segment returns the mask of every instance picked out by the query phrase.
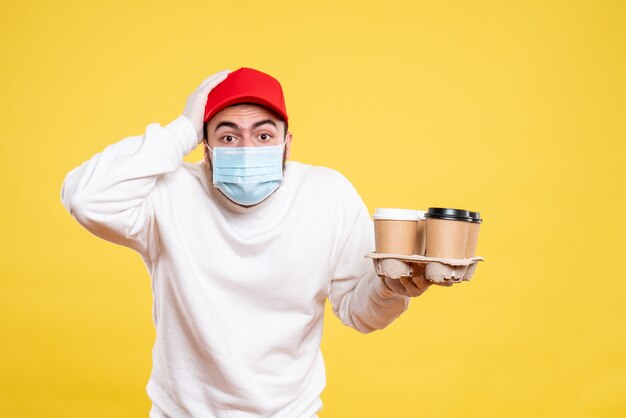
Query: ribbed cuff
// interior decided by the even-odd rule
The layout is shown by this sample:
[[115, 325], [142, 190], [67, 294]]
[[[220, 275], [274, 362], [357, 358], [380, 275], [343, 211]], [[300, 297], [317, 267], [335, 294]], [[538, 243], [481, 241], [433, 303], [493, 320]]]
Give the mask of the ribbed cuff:
[[175, 132], [180, 141], [183, 150], [183, 154], [186, 155], [195, 149], [199, 144], [196, 132], [193, 126], [191, 121], [185, 116], [181, 115], [173, 121], [165, 126]]

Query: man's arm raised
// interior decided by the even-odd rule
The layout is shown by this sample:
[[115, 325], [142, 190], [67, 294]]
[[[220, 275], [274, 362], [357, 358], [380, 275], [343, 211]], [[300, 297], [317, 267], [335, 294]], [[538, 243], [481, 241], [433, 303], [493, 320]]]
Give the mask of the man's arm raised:
[[145, 257], [151, 258], [151, 248], [158, 240], [152, 203], [149, 197], [160, 175], [174, 171], [181, 166], [184, 156], [191, 152], [201, 141], [204, 109], [209, 91], [227, 77], [228, 71], [223, 71], [206, 79], [189, 98], [183, 114], [165, 127], [155, 123], [148, 125], [144, 135], [127, 137], [105, 149], [69, 172], [64, 179], [61, 191], [61, 199], [64, 206], [77, 221], [95, 235], [112, 242], [133, 248]]

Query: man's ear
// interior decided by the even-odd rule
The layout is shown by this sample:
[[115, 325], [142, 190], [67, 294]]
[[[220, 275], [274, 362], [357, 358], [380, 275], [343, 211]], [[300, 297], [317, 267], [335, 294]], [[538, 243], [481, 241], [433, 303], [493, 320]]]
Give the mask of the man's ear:
[[286, 134], [285, 141], [286, 159], [289, 159], [290, 155], [290, 149], [291, 143], [293, 139], [293, 136], [291, 132], [289, 132]]
[[208, 141], [205, 137], [202, 141], [203, 145], [204, 159], [207, 163], [209, 160], [209, 155], [208, 157], [209, 152], [208, 147]]

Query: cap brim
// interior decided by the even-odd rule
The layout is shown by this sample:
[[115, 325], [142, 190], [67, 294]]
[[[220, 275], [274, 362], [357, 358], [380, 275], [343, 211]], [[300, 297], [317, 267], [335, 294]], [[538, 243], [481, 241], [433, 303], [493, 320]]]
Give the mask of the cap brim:
[[205, 123], [226, 107], [231, 106], [237, 104], [248, 103], [252, 103], [260, 105], [270, 109], [283, 119], [283, 120], [288, 121], [288, 116], [280, 109], [268, 101], [260, 97], [253, 95], [247, 94], [239, 95], [237, 96], [231, 97], [215, 105], [206, 115], [204, 119]]

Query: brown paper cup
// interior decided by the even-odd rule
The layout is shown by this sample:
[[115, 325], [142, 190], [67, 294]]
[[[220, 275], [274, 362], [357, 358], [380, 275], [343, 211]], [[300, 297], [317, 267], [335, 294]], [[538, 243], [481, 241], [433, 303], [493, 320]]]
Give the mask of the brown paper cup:
[[390, 254], [411, 255], [415, 254], [420, 215], [419, 211], [404, 209], [395, 209], [379, 208], [373, 216], [375, 228], [376, 248], [376, 253]]
[[473, 222], [470, 224], [466, 251], [465, 258], [470, 258], [475, 256], [476, 254], [477, 245], [480, 226], [481, 223]]
[[465, 258], [470, 226], [471, 222], [467, 221], [426, 218], [426, 256], [442, 258]]
[[418, 222], [416, 239], [415, 246], [414, 254], [419, 255], [425, 255], [426, 241], [426, 224], [425, 219], [421, 218]]
[[391, 254], [412, 255], [414, 251], [418, 226], [418, 221], [389, 220], [375, 219], [376, 249], [377, 253]]

